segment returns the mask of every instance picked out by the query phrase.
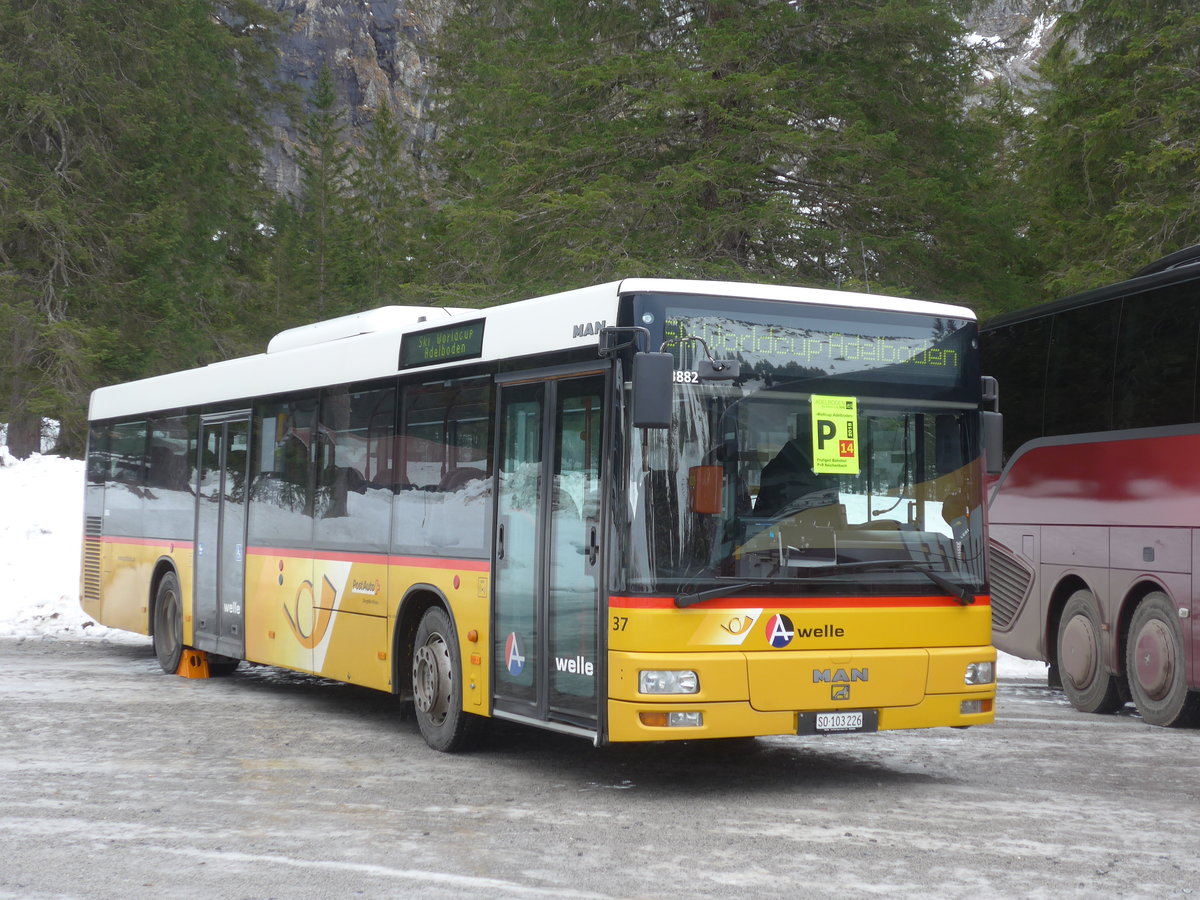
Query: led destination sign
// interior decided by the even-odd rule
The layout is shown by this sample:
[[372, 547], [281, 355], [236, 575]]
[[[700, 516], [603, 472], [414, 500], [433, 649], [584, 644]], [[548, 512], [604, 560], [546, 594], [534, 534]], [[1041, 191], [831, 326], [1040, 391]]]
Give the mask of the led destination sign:
[[399, 369], [481, 357], [485, 320], [478, 319], [472, 321], [448, 325], [403, 335], [401, 341], [399, 361]]
[[752, 313], [723, 314], [712, 310], [671, 308], [666, 310], [664, 336], [682, 368], [699, 351], [685, 342], [675, 344], [685, 337], [700, 338], [716, 358], [736, 358], [756, 372], [798, 370], [814, 375], [836, 376], [893, 366], [918, 381], [953, 384], [960, 379], [964, 355], [957, 346], [960, 339], [956, 333], [963, 323], [910, 316], [894, 322], [859, 322], [808, 317], [789, 322]]

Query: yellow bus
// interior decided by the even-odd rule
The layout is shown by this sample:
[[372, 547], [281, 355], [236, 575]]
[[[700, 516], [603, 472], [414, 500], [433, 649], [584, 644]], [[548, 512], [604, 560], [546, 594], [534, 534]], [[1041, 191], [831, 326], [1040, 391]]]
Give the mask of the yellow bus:
[[976, 725], [992, 722], [995, 684], [982, 506], [984, 446], [998, 440], [979, 368], [974, 315], [965, 308], [904, 299], [780, 286], [662, 279], [626, 280], [479, 310], [389, 307], [282, 332], [258, 355], [96, 390], [90, 400], [82, 608], [101, 624], [149, 635], [164, 672], [195, 675], [230, 674], [242, 661], [281, 667], [390, 692], [413, 704], [420, 731], [432, 747], [452, 752], [474, 744], [488, 718], [511, 720], [607, 743]]

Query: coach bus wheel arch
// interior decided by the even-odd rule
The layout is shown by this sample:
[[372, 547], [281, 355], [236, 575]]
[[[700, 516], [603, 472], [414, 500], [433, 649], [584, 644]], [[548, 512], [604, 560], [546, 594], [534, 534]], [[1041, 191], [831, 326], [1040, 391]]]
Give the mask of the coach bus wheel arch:
[[477, 740], [483, 719], [463, 710], [462, 665], [457, 635], [449, 616], [441, 606], [432, 606], [422, 615], [413, 646], [411, 674], [415, 714], [421, 733], [431, 748], [446, 752], [455, 752], [469, 749]]
[[1064, 606], [1057, 630], [1056, 655], [1064, 693], [1075, 708], [1083, 712], [1108, 713], [1116, 711], [1124, 705], [1119, 679], [1109, 672], [1105, 661], [1104, 638], [1101, 615], [1094, 594], [1088, 589], [1078, 589], [1069, 596]]
[[1200, 692], [1189, 691], [1187, 681], [1187, 659], [1175, 604], [1160, 590], [1146, 595], [1138, 604], [1131, 619], [1126, 647], [1126, 667], [1131, 698], [1146, 723], [1163, 726], [1175, 726], [1191, 724], [1200, 718]]
[[1060, 628], [1062, 623], [1062, 613], [1068, 599], [1078, 590], [1088, 590], [1088, 585], [1077, 576], [1071, 575], [1064, 579], [1055, 586], [1050, 596], [1046, 613], [1044, 639], [1044, 658], [1048, 666], [1047, 676], [1048, 686], [1061, 691], [1062, 687], [1058, 655], [1059, 649], [1058, 641]]
[[163, 671], [173, 675], [178, 669], [183, 650], [183, 629], [182, 604], [178, 578], [174, 570], [167, 570], [160, 577], [155, 591], [152, 616], [153, 622], [153, 644], [156, 656]]

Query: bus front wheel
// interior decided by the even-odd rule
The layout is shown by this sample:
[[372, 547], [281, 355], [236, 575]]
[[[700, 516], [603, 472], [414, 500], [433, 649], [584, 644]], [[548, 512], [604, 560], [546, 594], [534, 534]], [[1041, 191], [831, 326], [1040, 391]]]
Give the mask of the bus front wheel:
[[178, 670], [183, 650], [181, 601], [178, 579], [174, 572], [168, 572], [162, 577], [155, 596], [153, 645], [156, 656], [163, 671], [168, 674], [173, 674]]
[[1063, 690], [1071, 704], [1079, 711], [1093, 713], [1109, 713], [1120, 709], [1124, 704], [1118, 679], [1107, 671], [1104, 663], [1101, 622], [1100, 614], [1093, 594], [1087, 590], [1077, 590], [1067, 601], [1059, 624], [1057, 662]]
[[479, 717], [464, 711], [462, 704], [462, 665], [454, 630], [446, 612], [437, 606], [424, 612], [417, 629], [412, 660], [412, 683], [416, 718], [422, 735], [431, 748], [445, 752], [455, 752], [468, 749], [477, 741], [483, 720]]
[[1187, 661], [1175, 606], [1164, 592], [1154, 592], [1147, 595], [1139, 604], [1132, 617], [1126, 651], [1127, 674], [1132, 700], [1145, 721], [1158, 726], [1177, 726], [1190, 724], [1200, 719], [1200, 693], [1189, 692], [1186, 675]]

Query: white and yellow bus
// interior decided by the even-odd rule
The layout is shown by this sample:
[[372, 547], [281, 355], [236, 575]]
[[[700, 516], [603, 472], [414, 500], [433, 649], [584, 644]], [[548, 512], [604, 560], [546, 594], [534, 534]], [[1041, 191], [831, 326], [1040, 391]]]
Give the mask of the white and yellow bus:
[[981, 507], [984, 453], [996, 414], [984, 410], [974, 316], [968, 309], [913, 300], [768, 285], [651, 279], [626, 280], [480, 310], [391, 307], [281, 332], [263, 354], [96, 390], [91, 401], [81, 605], [99, 623], [151, 636], [165, 672], [196, 675], [230, 673], [244, 660], [384, 690], [413, 702], [421, 733], [434, 748], [457, 751], [471, 744], [488, 718], [513, 720], [606, 743], [975, 725], [993, 721], [994, 665]]

